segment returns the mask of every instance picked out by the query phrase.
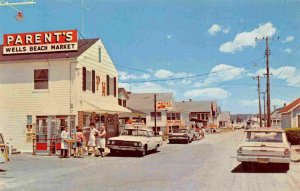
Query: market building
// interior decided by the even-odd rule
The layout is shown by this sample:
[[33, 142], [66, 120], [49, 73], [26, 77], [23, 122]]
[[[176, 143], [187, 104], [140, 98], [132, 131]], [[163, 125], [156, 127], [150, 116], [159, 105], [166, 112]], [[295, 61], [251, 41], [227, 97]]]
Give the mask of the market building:
[[[4, 44], [0, 46], [0, 130], [7, 140], [11, 140], [13, 146], [21, 151], [32, 151], [34, 145], [35, 149], [48, 152], [50, 148], [51, 140], [60, 137], [61, 126], [68, 126], [70, 131], [74, 131], [75, 126], [83, 127], [88, 126], [90, 122], [96, 123], [96, 126], [106, 125], [107, 131], [107, 137], [118, 135], [118, 113], [132, 112], [118, 104], [118, 73], [104, 45], [100, 39], [77, 39], [77, 31], [71, 30], [69, 31], [60, 31], [11, 35], [4, 36]], [[13, 38], [17, 36], [24, 41], [17, 41]], [[35, 39], [34, 41], [27, 44], [28, 39]], [[31, 143], [33, 138], [36, 138], [36, 144]]]

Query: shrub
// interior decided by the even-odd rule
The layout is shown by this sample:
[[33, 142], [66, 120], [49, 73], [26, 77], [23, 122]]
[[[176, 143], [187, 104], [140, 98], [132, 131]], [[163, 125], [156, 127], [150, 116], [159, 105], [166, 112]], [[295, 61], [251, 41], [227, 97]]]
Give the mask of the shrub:
[[295, 145], [300, 144], [300, 128], [294, 127], [296, 128], [286, 128], [285, 130], [287, 137], [288, 141], [293, 145]]

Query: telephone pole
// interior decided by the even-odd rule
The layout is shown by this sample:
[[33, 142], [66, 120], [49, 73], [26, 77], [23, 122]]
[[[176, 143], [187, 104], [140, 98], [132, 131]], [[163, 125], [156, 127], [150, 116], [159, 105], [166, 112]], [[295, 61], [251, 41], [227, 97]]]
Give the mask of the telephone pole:
[[263, 95], [264, 109], [263, 115], [264, 117], [264, 127], [266, 127], [266, 121], [265, 118], [266, 120], [265, 109], [266, 105], [265, 96], [266, 92], [261, 92]]
[[271, 116], [270, 118], [271, 112], [271, 108], [270, 91], [270, 81], [269, 64], [269, 58], [270, 52], [268, 44], [268, 35], [266, 38], [266, 53], [265, 51], [266, 59], [266, 68], [267, 82], [266, 86], [267, 100], [267, 127], [271, 127]]
[[157, 96], [158, 95], [154, 94], [154, 119], [155, 133], [155, 137], [157, 134]]
[[257, 86], [258, 95], [259, 107], [259, 117], [260, 121], [259, 119], [260, 127], [262, 127], [262, 115], [261, 108], [261, 104], [260, 93], [261, 95], [260, 90], [260, 76], [258, 75], [256, 76], [254, 76], [253, 79], [256, 80], [257, 80], [257, 84], [258, 88]]

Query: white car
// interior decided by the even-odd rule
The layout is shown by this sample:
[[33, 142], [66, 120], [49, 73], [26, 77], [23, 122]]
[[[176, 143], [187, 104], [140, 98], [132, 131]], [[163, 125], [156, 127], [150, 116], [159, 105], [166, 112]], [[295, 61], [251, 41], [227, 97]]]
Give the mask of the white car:
[[280, 129], [276, 129], [268, 128], [266, 129], [253, 129], [245, 130], [243, 139], [237, 151], [237, 161], [242, 162], [242, 167], [247, 167], [248, 164], [253, 163], [277, 163], [281, 164], [287, 170], [289, 169], [289, 165], [291, 160], [290, 151], [290, 145], [287, 140], [285, 132]]
[[120, 136], [116, 137], [109, 138], [108, 141], [107, 145], [110, 150], [110, 153], [114, 155], [115, 154], [119, 151], [133, 151], [138, 152], [141, 156], [145, 156], [147, 152], [147, 151], [154, 150], [156, 151], [162, 144], [163, 142], [162, 137], [158, 137], [154, 136], [154, 132], [152, 130], [143, 128], [142, 129], [136, 128], [128, 128], [123, 130]]

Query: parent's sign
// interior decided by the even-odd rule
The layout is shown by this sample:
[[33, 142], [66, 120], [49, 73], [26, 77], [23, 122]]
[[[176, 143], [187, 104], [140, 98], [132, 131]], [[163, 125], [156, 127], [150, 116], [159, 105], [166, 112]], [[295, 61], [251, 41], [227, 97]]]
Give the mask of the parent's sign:
[[77, 30], [60, 30], [62, 31], [39, 32], [28, 33], [12, 34], [5, 34], [3, 37], [3, 54], [23, 54], [34, 53], [66, 51], [76, 51], [78, 48], [78, 37]]

